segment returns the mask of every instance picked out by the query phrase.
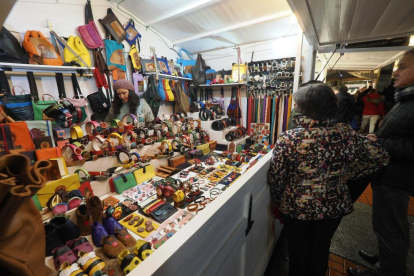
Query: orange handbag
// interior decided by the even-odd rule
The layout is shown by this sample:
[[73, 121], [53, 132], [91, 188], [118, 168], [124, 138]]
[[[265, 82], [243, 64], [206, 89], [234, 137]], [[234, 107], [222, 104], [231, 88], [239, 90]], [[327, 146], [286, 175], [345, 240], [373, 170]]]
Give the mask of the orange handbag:
[[31, 151], [35, 150], [35, 146], [31, 136], [26, 122], [22, 121], [20, 122], [8, 123], [4, 125], [9, 125], [13, 142], [14, 146], [14, 149], [26, 149], [26, 151]]
[[56, 51], [52, 43], [47, 40], [40, 31], [32, 31], [28, 30], [25, 35], [23, 43], [22, 43], [24, 48], [29, 54], [30, 58], [33, 58], [34, 55], [41, 57], [45, 65], [51, 65], [62, 66], [63, 62], [60, 56]]
[[49, 160], [52, 158], [62, 157], [62, 152], [61, 148], [55, 147], [54, 148], [50, 148], [40, 149], [35, 151], [37, 159], [38, 160]]

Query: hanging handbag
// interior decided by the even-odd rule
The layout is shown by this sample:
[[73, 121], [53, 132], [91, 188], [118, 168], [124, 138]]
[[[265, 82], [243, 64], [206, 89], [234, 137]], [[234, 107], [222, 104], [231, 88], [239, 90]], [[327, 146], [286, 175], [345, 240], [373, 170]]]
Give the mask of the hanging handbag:
[[170, 86], [170, 84], [169, 80], [166, 79], [162, 79], [163, 84], [165, 92], [166, 101], [174, 102], [175, 100], [174, 95]]
[[[69, 36], [67, 43], [68, 47], [64, 47], [64, 59], [66, 63], [71, 63], [75, 62], [79, 63], [82, 67], [86, 67], [91, 66], [91, 60], [90, 55], [86, 47], [83, 43], [79, 36]], [[76, 57], [68, 48], [69, 46], [80, 58], [88, 64], [85, 64]]]
[[181, 113], [188, 114], [186, 113], [190, 111], [189, 97], [185, 94], [183, 87], [184, 85], [184, 83], [177, 81], [175, 84], [175, 90], [178, 97], [178, 99], [175, 105], [174, 112], [175, 113]]
[[198, 54], [197, 60], [195, 65], [192, 67], [192, 71], [193, 77], [192, 75], [193, 80], [193, 84], [196, 86], [198, 86], [201, 84], [205, 84], [206, 82], [206, 70], [211, 69], [209, 66], [207, 66], [204, 60], [201, 55], [202, 54]]
[[[111, 8], [107, 8], [107, 14], [103, 19], [99, 19], [99, 22], [104, 25], [105, 28], [115, 40], [119, 43], [120, 43], [124, 40], [125, 40], [127, 34], [122, 25], [116, 16], [113, 12]], [[107, 38], [109, 37], [107, 33]]]
[[170, 69], [169, 68], [167, 59], [163, 57], [159, 58], [157, 56], [156, 60], [157, 60], [159, 70], [162, 71], [163, 74], [166, 74], [171, 75]]
[[29, 53], [30, 58], [34, 58], [39, 57], [43, 60], [43, 64], [50, 65], [62, 66], [63, 62], [60, 56], [56, 51], [53, 45], [45, 38], [41, 32], [37, 31], [30, 31], [30, 30], [26, 32], [24, 39], [23, 44], [24, 49]]
[[28, 60], [27, 55], [18, 41], [14, 35], [12, 34], [3, 26], [3, 27], [0, 32], [0, 62], [13, 63], [27, 63]]
[[43, 112], [43, 111], [49, 107], [54, 104], [57, 104], [57, 100], [49, 101], [45, 101], [44, 98], [45, 95], [48, 95], [53, 98], [54, 97], [48, 94], [44, 94], [42, 97], [42, 101], [39, 101], [38, 91], [36, 83], [33, 72], [27, 72], [27, 77], [29, 84], [33, 100], [32, 105], [33, 103], [34, 116], [34, 120], [40, 121], [41, 120], [53, 120], [53, 119], [46, 116]]
[[113, 40], [105, 39], [104, 41], [105, 45], [108, 69], [111, 70], [120, 69], [124, 71], [127, 71], [124, 53], [124, 48], [123, 44], [119, 43], [118, 42]]
[[73, 88], [74, 88], [74, 95], [73, 99], [67, 98], [63, 99], [69, 102], [73, 105], [75, 109], [75, 113], [71, 113], [73, 117], [73, 122], [79, 124], [87, 122], [85, 121], [90, 121], [90, 115], [87, 107], [89, 106], [88, 101], [84, 97], [80, 89], [80, 87], [77, 79], [76, 74], [73, 73], [71, 76]]
[[130, 50], [129, 55], [130, 58], [132, 63], [132, 67], [136, 70], [141, 70], [142, 66], [141, 61], [141, 57], [140, 59], [139, 53], [136, 46], [134, 45], [132, 45]]
[[136, 31], [134, 20], [130, 19], [130, 20], [126, 26], [125, 28], [126, 36], [125, 40], [131, 45], [135, 46], [135, 43], [141, 36], [137, 30]]
[[[178, 53], [179, 58], [177, 58], [177, 63], [181, 65], [182, 67], [183, 76], [191, 79], [192, 77], [192, 67], [196, 64], [196, 60], [194, 60], [193, 55], [188, 51], [184, 49], [180, 49], [179, 48]], [[183, 54], [187, 55], [189, 58], [190, 59], [185, 59], [183, 58]]]
[[133, 73], [133, 80], [135, 91], [135, 93], [139, 96], [141, 96], [144, 92], [144, 79], [142, 74], [137, 73]]
[[155, 119], [157, 117], [160, 106], [160, 101], [161, 99], [157, 93], [157, 92], [155, 83], [153, 75], [148, 78], [148, 86], [146, 91], [143, 95], [144, 98], [148, 104], [150, 106], [153, 113]]
[[[31, 94], [16, 95], [13, 86], [12, 94], [6, 94], [2, 99], [3, 102], [6, 108], [6, 112], [10, 117], [16, 121], [20, 121], [33, 120], [34, 118], [34, 113]], [[4, 73], [2, 70], [0, 74]]]
[[103, 47], [104, 44], [102, 38], [98, 29], [96, 25], [95, 24], [92, 12], [90, 0], [87, 0], [87, 3], [85, 7], [85, 25], [80, 26], [78, 27], [78, 31], [82, 39], [88, 48], [93, 49]]
[[164, 87], [164, 84], [161, 78], [160, 80], [158, 80], [157, 90], [158, 96], [159, 96], [161, 101], [165, 101], [166, 99], [166, 95]]
[[238, 63], [232, 65], [232, 79], [234, 83], [238, 83], [237, 82], [241, 83], [246, 80], [247, 74], [247, 64], [243, 64], [241, 57], [241, 54], [240, 47], [237, 47], [238, 55]]

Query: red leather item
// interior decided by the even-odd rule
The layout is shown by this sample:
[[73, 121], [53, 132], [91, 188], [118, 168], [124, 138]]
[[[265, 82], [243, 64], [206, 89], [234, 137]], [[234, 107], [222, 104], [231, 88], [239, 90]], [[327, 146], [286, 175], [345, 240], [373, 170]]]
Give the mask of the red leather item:
[[152, 213], [152, 211], [153, 211], [157, 208], [165, 203], [165, 201], [164, 200], [160, 200], [159, 202], [153, 205], [148, 209], [147, 210], [146, 212], [148, 215]]
[[173, 195], [175, 192], [175, 190], [170, 186], [166, 186], [163, 190], [163, 194], [165, 197], [169, 197]]
[[94, 79], [95, 77], [96, 84], [98, 88], [104, 87], [105, 89], [109, 89], [109, 88], [105, 75], [100, 72], [97, 67], [93, 70]]

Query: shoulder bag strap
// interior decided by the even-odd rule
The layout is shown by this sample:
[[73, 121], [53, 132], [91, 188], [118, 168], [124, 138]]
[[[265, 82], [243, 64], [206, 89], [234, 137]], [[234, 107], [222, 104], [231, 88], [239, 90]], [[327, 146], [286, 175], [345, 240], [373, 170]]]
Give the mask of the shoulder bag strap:
[[66, 94], [64, 84], [63, 74], [61, 73], [56, 73], [55, 76], [57, 84], [59, 96], [60, 99], [66, 98]]
[[74, 90], [74, 98], [78, 99], [83, 98], [84, 98], [83, 94], [82, 93], [75, 73], [72, 73], [71, 77]]
[[11, 91], [10, 86], [8, 82], [7, 77], [4, 71], [0, 71], [0, 94], [11, 94]]
[[29, 72], [28, 70], [27, 74], [27, 78], [29, 83], [30, 91], [32, 97], [35, 103], [37, 103], [39, 100], [39, 96], [37, 87], [34, 76], [33, 72]]
[[87, 0], [87, 2], [85, 8], [85, 24], [87, 24], [91, 21], [94, 21], [91, 5], [91, 4], [90, 0]]

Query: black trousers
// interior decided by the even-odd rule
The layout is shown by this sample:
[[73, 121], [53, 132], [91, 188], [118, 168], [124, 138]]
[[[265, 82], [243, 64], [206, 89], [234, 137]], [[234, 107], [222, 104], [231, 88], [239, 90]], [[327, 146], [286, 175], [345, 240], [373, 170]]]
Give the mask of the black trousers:
[[286, 234], [288, 242], [289, 266], [290, 276], [325, 276], [328, 265], [329, 250], [330, 248], [331, 240], [343, 217], [333, 219], [315, 220], [301, 220], [282, 215], [284, 222], [284, 231]]
[[406, 272], [406, 264], [410, 246], [410, 236], [408, 216], [409, 198], [412, 192], [397, 188], [384, 185], [379, 185], [373, 182], [373, 207], [372, 220], [373, 228], [378, 240], [380, 261], [376, 264], [374, 268], [378, 275], [385, 276], [399, 276]]

